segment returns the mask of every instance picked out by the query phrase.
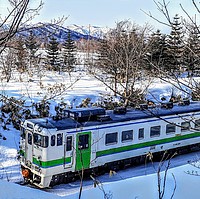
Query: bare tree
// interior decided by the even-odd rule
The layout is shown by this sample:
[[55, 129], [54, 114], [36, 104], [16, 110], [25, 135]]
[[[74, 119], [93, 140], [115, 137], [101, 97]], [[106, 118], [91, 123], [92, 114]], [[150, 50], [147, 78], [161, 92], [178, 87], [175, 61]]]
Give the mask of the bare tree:
[[8, 6], [7, 11], [8, 9], [7, 15], [5, 16], [1, 16], [0, 19], [0, 55], [2, 56], [1, 63], [1, 69], [7, 82], [10, 80], [12, 74], [12, 70], [14, 67], [16, 60], [14, 57], [14, 53], [15, 49], [13, 45], [14, 44], [13, 39], [19, 31], [19, 29], [27, 23], [31, 21], [35, 15], [37, 15], [43, 4], [41, 0], [36, 8], [30, 8], [30, 0], [7, 0]]
[[[166, 188], [167, 177], [169, 169], [171, 164], [171, 159], [177, 154], [175, 153], [171, 155], [166, 151], [165, 151], [162, 156], [160, 161], [157, 167], [156, 166], [153, 160], [153, 154], [148, 152], [147, 157], [150, 161], [152, 163], [153, 167], [156, 172], [157, 176], [157, 181], [158, 193], [158, 197], [159, 199], [163, 199], [165, 194]], [[176, 180], [174, 175], [172, 173], [172, 176], [174, 180], [174, 188], [171, 195], [170, 199], [172, 199], [174, 196], [176, 188]], [[163, 170], [163, 175], [162, 173]]]
[[90, 176], [93, 181], [94, 185], [94, 187], [98, 187], [100, 191], [102, 191], [104, 199], [112, 199], [113, 198], [113, 194], [109, 192], [107, 193], [104, 188], [102, 183], [91, 175]]
[[90, 71], [96, 78], [104, 83], [113, 92], [115, 96], [117, 95], [121, 97], [123, 101], [125, 108], [131, 101], [133, 105], [134, 104], [144, 101], [144, 90], [136, 87], [137, 82], [145, 76], [145, 71], [144, 69], [147, 50], [148, 48], [145, 41], [147, 35], [149, 31], [150, 27], [147, 25], [143, 28], [137, 26], [128, 21], [122, 21], [116, 24], [116, 28], [109, 32], [107, 36], [100, 42], [100, 46], [98, 52], [99, 55], [96, 64], [95, 68], [90, 69]]
[[1, 64], [0, 70], [2, 71], [1, 81], [3, 81], [3, 79], [6, 79], [6, 82], [9, 82], [12, 76], [12, 70], [14, 67], [15, 57], [14, 53], [14, 49], [8, 48], [6, 48], [4, 52], [5, 53], [0, 54], [1, 60], [0, 62]]
[[29, 7], [30, 1], [31, 0], [8, 0], [8, 2], [10, 5], [9, 9], [8, 7], [9, 12], [8, 15], [3, 18], [0, 18], [0, 43], [0, 53], [8, 46], [9, 42], [15, 35], [18, 32], [19, 28], [27, 22], [31, 20], [38, 12], [42, 7], [43, 4], [42, 1], [40, 3], [37, 8], [33, 9]]

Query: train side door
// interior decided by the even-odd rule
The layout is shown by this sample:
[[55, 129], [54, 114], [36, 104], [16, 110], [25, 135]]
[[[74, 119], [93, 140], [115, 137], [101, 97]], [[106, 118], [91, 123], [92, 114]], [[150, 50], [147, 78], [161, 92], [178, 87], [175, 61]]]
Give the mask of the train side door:
[[32, 164], [33, 150], [33, 135], [31, 131], [27, 130], [26, 129], [26, 133], [25, 137], [26, 135], [25, 140], [26, 138], [25, 145], [25, 155], [26, 161], [31, 162]]
[[84, 169], [88, 169], [90, 167], [91, 151], [91, 132], [86, 132], [82, 133], [78, 133], [76, 139], [76, 171], [78, 171]]
[[67, 134], [66, 139], [64, 150], [64, 167], [67, 168], [72, 166], [73, 160], [73, 137], [72, 135], [68, 135]]

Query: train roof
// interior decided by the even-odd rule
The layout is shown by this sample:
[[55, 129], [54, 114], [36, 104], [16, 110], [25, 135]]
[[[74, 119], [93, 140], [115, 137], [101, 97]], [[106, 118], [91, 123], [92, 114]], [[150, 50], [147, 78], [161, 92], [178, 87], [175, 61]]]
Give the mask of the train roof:
[[[37, 124], [42, 127], [47, 129], [56, 128], [57, 130], [61, 130], [75, 128], [91, 126], [95, 126], [112, 123], [142, 119], [155, 117], [159, 118], [160, 117], [171, 115], [176, 115], [189, 113], [200, 112], [200, 102], [192, 102], [188, 105], [181, 106], [177, 104], [173, 105], [173, 107], [169, 108], [153, 107], [154, 108], [151, 107], [147, 109], [127, 109], [126, 112], [121, 113], [117, 113], [117, 114], [112, 110], [105, 111], [104, 109], [100, 108], [87, 108], [79, 109], [81, 108], [65, 110], [68, 114], [67, 117], [61, 118], [63, 119], [47, 118], [29, 119], [32, 123]], [[87, 118], [87, 120], [80, 121], [75, 118], [75, 116], [80, 115], [87, 116], [87, 114], [92, 112], [91, 116], [95, 116], [95, 114], [100, 114], [101, 118], [95, 117]], [[72, 113], [72, 117], [70, 117], [71, 112]]]

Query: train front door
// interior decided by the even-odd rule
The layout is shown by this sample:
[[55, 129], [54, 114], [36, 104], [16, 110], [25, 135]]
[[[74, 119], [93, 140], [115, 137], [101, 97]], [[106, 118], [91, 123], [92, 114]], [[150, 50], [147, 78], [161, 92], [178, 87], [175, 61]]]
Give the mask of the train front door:
[[76, 167], [76, 171], [78, 171], [84, 169], [88, 169], [90, 167], [91, 151], [91, 132], [84, 132], [82, 133], [78, 133], [76, 137]]
[[73, 141], [73, 137], [72, 135], [68, 135], [67, 134], [66, 139], [64, 150], [64, 167], [67, 168], [72, 166], [73, 162], [73, 150], [74, 152], [73, 148], [74, 150]]
[[25, 136], [25, 140], [26, 138], [25, 145], [25, 156], [26, 162], [28, 162], [32, 163], [33, 151], [33, 135], [31, 131], [27, 130], [26, 129]]

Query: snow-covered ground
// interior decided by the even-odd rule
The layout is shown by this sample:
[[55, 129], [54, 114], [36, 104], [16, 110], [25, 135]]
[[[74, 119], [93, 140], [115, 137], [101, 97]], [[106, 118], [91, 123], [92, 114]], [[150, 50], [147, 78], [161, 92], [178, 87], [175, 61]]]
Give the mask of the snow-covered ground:
[[[62, 97], [58, 96], [56, 99], [58, 103], [63, 100], [71, 105], [75, 106], [81, 103], [82, 100], [88, 97], [94, 102], [100, 100], [101, 96], [109, 92], [102, 83], [89, 76], [84, 72], [79, 72], [70, 80], [69, 75], [60, 75], [49, 71], [47, 74], [42, 74], [41, 78], [43, 86], [41, 87], [39, 75], [27, 78], [27, 76], [22, 77], [23, 82], [17, 81], [17, 77], [8, 83], [2, 82], [0, 86], [0, 90], [2, 94], [19, 98], [23, 96], [23, 99], [30, 102], [36, 102], [49, 94], [46, 88], [51, 86], [57, 82], [58, 85], [62, 83], [68, 89], [62, 93]], [[22, 180], [19, 163], [17, 159], [17, 151], [19, 148], [19, 132], [11, 127], [13, 126], [8, 126], [9, 130], [0, 129], [0, 131], [3, 137], [0, 140], [0, 199], [29, 199], [33, 198], [44, 199], [55, 199], [59, 198], [68, 199], [77, 199], [79, 192], [79, 181], [63, 185], [56, 186], [52, 189], [41, 190], [30, 187], [20, 185], [16, 183]], [[112, 177], [106, 174], [97, 178], [99, 184], [94, 188], [92, 180], [85, 180], [81, 199], [100, 199], [104, 198], [111, 199], [154, 199], [158, 198], [157, 176], [156, 171], [151, 164], [146, 165], [141, 165], [135, 168], [131, 168], [118, 172]], [[198, 169], [188, 164], [187, 161], [196, 159], [200, 156], [200, 152], [193, 152], [193, 153], [177, 157], [172, 160], [170, 169], [167, 177], [167, 181], [165, 193], [163, 199], [169, 199], [176, 183], [174, 199], [199, 199], [199, 189], [200, 177], [188, 174], [188, 172], [195, 174]], [[172, 90], [171, 85], [157, 81], [150, 87], [153, 98], [157, 98], [158, 100], [164, 95], [165, 98], [169, 98]], [[73, 86], [69, 86], [77, 79], [79, 79]], [[159, 165], [155, 162], [155, 166]], [[4, 136], [7, 140], [3, 139]]]

